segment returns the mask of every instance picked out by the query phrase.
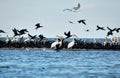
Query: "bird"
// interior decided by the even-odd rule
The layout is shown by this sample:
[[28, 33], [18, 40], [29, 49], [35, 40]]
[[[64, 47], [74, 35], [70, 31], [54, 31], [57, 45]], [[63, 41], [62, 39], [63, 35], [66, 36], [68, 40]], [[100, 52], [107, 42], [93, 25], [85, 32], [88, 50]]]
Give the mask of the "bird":
[[76, 12], [80, 9], [80, 3], [78, 3], [77, 7], [74, 7], [71, 9], [68, 8], [63, 10], [64, 11]]
[[0, 29], [0, 33], [5, 33], [5, 31], [1, 30]]
[[101, 27], [97, 25], [97, 30], [96, 28], [97, 32], [99, 30], [105, 30], [104, 27]]
[[87, 32], [89, 32], [89, 29], [86, 29], [88, 30], [84, 30]]
[[78, 3], [77, 7], [73, 7], [74, 11], [75, 12], [80, 9], [80, 3]]
[[108, 38], [106, 36], [104, 40], [105, 40], [103, 43], [103, 44], [105, 47], [108, 43]]
[[120, 28], [116, 28], [116, 32], [119, 33]]
[[74, 24], [72, 21], [68, 21], [69, 23]]
[[51, 48], [57, 50], [61, 49], [62, 47], [62, 43], [64, 39], [62, 36], [58, 36], [57, 34], [56, 39], [56, 41], [51, 44]]
[[70, 31], [66, 32], [68, 33], [64, 32], [65, 37], [66, 36], [68, 36], [64, 39], [70, 38], [72, 36]]
[[44, 27], [39, 24], [41, 23], [37, 23], [35, 26], [37, 27], [35, 29], [37, 30], [39, 28]]
[[116, 31], [116, 28], [112, 29], [111, 30], [108, 26], [107, 29], [110, 31], [107, 32], [107, 36], [112, 35], [113, 35], [113, 31]]
[[45, 38], [41, 33], [39, 36], [40, 40], [43, 40]]
[[18, 29], [18, 31], [20, 35], [27, 34], [24, 32], [28, 32], [28, 30], [26, 29], [22, 29], [19, 31]]
[[37, 35], [31, 36], [33, 35], [28, 34], [28, 37], [31, 41], [31, 39], [35, 39]]
[[20, 35], [18, 31], [20, 31], [15, 28], [13, 29], [12, 30], [14, 34], [13, 38], [14, 37], [17, 36], [21, 36]]
[[72, 49], [74, 47], [76, 40], [75, 38], [77, 38], [77, 35], [73, 34], [72, 36], [73, 40], [69, 43], [68, 43], [67, 47], [68, 49]]
[[79, 20], [78, 23], [84, 23], [82, 24], [86, 25], [86, 21], [85, 23], [86, 20]]

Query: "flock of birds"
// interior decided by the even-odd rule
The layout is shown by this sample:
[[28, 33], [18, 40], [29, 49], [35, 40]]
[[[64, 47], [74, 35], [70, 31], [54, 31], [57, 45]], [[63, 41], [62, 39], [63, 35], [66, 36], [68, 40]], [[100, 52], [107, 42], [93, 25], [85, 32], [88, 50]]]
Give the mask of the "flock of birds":
[[[69, 32], [64, 32], [64, 34], [66, 37], [65, 38], [62, 36], [58, 36], [57, 34], [56, 39], [56, 41], [51, 44], [51, 48], [57, 50], [61, 48], [62, 47], [62, 43], [64, 40], [70, 38], [71, 37], [74, 39], [67, 45], [67, 49], [68, 47], [69, 49], [73, 47], [75, 44], [75, 43], [77, 40], [76, 41], [77, 35], [75, 34], [71, 34], [71, 31], [67, 31]], [[15, 36], [22, 36], [21, 39], [24, 37], [21, 35], [26, 34], [28, 34], [28, 38], [24, 41], [26, 42], [31, 41], [33, 41], [37, 38], [40, 38], [38, 39], [43, 40], [45, 38], [47, 37], [45, 37], [41, 34], [37, 37], [37, 35], [33, 35], [33, 36], [29, 34], [29, 32], [27, 29], [23, 29], [19, 30], [15, 28], [13, 29], [12, 30], [14, 34], [13, 39], [17, 37]], [[117, 31], [115, 32], [119, 33], [120, 29], [120, 28], [115, 28], [111, 29], [110, 27], [105, 27], [109, 30], [108, 31], [106, 36], [113, 35], [113, 32]], [[77, 7], [73, 7], [72, 9], [68, 9], [68, 8], [63, 10], [63, 11], [78, 12], [79, 12], [80, 7], [80, 3], [78, 3]], [[96, 27], [96, 31], [102, 30], [105, 31], [107, 30], [103, 27], [100, 27], [98, 24]], [[76, 21], [81, 24], [87, 25], [86, 22], [86, 20], [85, 19], [81, 19], [81, 20]], [[40, 25], [40, 23], [36, 23], [38, 24], [35, 24], [35, 28], [36, 30], [43, 27], [43, 26]], [[10, 41], [11, 40], [7, 34], [6, 34], [7, 36], [7, 40], [5, 41]], [[6, 33], [4, 30], [0, 30], [0, 33]], [[74, 24], [74, 22], [70, 21], [69, 22], [69, 23]], [[87, 29], [86, 32], [89, 32], [91, 30]]]

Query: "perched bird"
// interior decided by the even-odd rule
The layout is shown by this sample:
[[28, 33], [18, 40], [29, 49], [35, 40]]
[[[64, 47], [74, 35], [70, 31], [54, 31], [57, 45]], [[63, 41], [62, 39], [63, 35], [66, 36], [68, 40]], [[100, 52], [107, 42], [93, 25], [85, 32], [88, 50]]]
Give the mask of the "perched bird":
[[35, 26], [37, 27], [35, 29], [37, 30], [39, 28], [44, 27], [39, 24], [41, 23], [37, 23]]
[[51, 48], [57, 50], [61, 49], [62, 47], [63, 37], [62, 36], [58, 36], [57, 34], [56, 39], [56, 41], [51, 44]]
[[68, 33], [64, 32], [64, 35], [67, 36], [66, 39], [72, 36], [70, 31], [66, 32]]
[[1, 30], [0, 29], [0, 33], [5, 33], [5, 31]]
[[86, 20], [79, 20], [78, 23], [84, 23], [82, 24], [86, 25], [86, 21], [85, 23]]
[[103, 44], [105, 47], [108, 43], [108, 38], [106, 36], [104, 40], [105, 40], [103, 43]]
[[17, 36], [21, 36], [20, 35], [18, 31], [20, 31], [15, 28], [13, 29], [12, 30], [14, 34], [13, 38], [14, 37]]
[[41, 33], [39, 36], [40, 40], [43, 40], [45, 38]]
[[76, 41], [75, 37], [76, 39], [77, 37], [74, 33], [72, 36], [73, 40], [69, 43], [67, 47], [68, 49], [72, 49], [74, 46]]
[[105, 30], [104, 27], [101, 27], [97, 25], [97, 29], [95, 30]]
[[108, 26], [107, 29], [110, 31], [107, 32], [107, 36], [112, 35], [113, 35], [113, 31], [116, 31], [116, 28], [112, 29], [111, 30]]

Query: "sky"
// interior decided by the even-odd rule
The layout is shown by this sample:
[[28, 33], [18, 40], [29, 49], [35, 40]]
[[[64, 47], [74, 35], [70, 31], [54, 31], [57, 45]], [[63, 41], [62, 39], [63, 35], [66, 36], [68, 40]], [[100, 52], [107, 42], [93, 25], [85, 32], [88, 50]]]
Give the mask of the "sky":
[[[108, 26], [111, 28], [116, 28], [120, 27], [120, 0], [0, 0], [0, 29], [3, 29], [9, 36], [13, 36], [12, 28], [21, 29], [27, 29], [31, 35], [37, 35], [42, 34], [46, 37], [56, 37], [56, 35], [60, 35], [64, 36], [64, 32], [72, 31], [71, 32], [72, 34], [76, 34], [79, 38], [104, 38], [106, 35], [108, 31], [106, 27]], [[72, 8], [76, 6], [79, 2], [81, 6], [78, 12], [73, 12], [65, 11], [63, 12], [64, 9], [68, 8]], [[105, 27], [106, 31], [96, 31], [96, 26], [98, 25], [104, 27]], [[37, 30], [35, 30], [35, 25], [36, 23], [40, 23], [44, 27]], [[83, 19], [85, 19], [87, 25], [79, 24], [77, 21]], [[120, 33], [116, 33], [116, 31], [113, 36], [120, 36]], [[72, 21], [76, 24], [71, 24], [67, 21]], [[84, 31], [87, 29], [91, 30], [88, 32]], [[1, 34], [2, 36], [6, 36], [6, 34]], [[26, 36], [28, 35], [23, 35]]]

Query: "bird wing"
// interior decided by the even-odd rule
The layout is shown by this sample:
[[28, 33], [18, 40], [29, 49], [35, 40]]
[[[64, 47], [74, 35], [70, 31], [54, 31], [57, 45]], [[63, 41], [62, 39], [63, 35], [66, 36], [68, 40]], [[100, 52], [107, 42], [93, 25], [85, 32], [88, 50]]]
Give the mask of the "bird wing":
[[81, 22], [84, 23], [82, 24], [86, 25], [85, 20]]
[[73, 7], [73, 8], [75, 11], [79, 9], [80, 8], [80, 4], [79, 2], [77, 7]]
[[74, 10], [70, 9], [65, 9], [62, 11], [68, 11], [72, 12]]
[[107, 28], [108, 30], [112, 30], [108, 27]]

